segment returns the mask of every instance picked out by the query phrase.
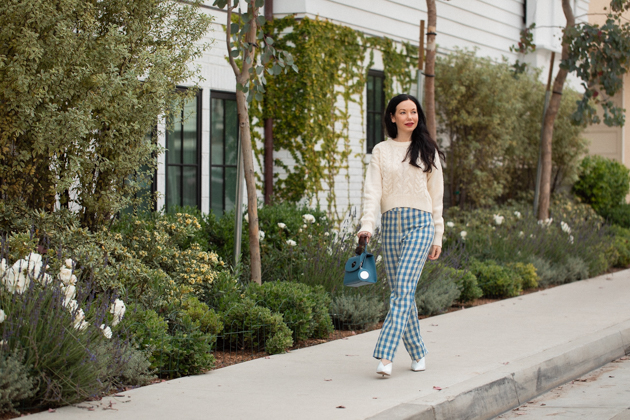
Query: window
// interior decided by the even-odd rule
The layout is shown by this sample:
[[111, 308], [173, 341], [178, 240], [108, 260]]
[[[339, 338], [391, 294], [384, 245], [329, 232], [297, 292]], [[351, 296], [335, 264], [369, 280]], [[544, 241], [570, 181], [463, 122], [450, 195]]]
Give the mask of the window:
[[384, 73], [372, 70], [368, 72], [367, 85], [367, 153], [371, 153], [375, 145], [384, 140], [384, 131], [382, 123], [384, 108], [384, 91], [383, 87], [384, 81]]
[[[129, 176], [129, 181], [134, 181], [139, 182], [139, 188], [133, 197], [133, 204], [122, 210], [122, 214], [133, 214], [135, 211], [140, 213], [145, 212], [156, 211], [157, 204], [155, 200], [155, 194], [157, 190], [156, 182], [156, 172], [155, 170], [149, 175], [150, 169], [148, 165], [142, 165], [135, 175]], [[149, 143], [157, 144], [157, 126], [154, 126], [145, 136], [145, 141]], [[138, 179], [140, 174], [142, 174], [142, 179]]]
[[210, 208], [216, 215], [220, 215], [235, 208], [237, 180], [238, 124], [238, 116], [235, 93], [211, 92], [211, 132], [210, 169], [211, 173], [210, 192]]
[[182, 109], [175, 111], [172, 116], [173, 120], [169, 123], [166, 138], [167, 149], [166, 158], [166, 206], [167, 210], [177, 206], [187, 206], [200, 207], [200, 154], [201, 120], [200, 116], [201, 102], [201, 90], [195, 97], [188, 100]]

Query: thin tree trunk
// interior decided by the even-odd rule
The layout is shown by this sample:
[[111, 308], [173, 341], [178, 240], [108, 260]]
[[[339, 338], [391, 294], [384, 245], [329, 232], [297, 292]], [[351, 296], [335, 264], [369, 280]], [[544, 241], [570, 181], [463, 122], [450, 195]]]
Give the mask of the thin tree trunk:
[[435, 107], [435, 69], [436, 47], [436, 29], [437, 13], [435, 0], [427, 0], [428, 27], [427, 32], [426, 59], [425, 70], [425, 109], [427, 124], [427, 128], [431, 137], [435, 140], [437, 139]]
[[249, 115], [245, 93], [237, 90], [237, 105], [239, 121], [239, 127], [241, 131], [241, 143], [243, 158], [244, 173], [245, 177], [248, 202], [249, 236], [251, 275], [251, 281], [256, 283], [261, 284], [261, 260], [259, 242], [259, 227], [257, 209], [257, 196], [255, 180], [254, 164], [249, 119]]
[[[569, 72], [561, 67], [554, 81], [552, 95], [543, 122], [542, 148], [541, 171], [541, 180], [538, 216], [538, 220], [545, 220], [549, 218], [552, 170], [552, 142], [555, 119], [558, 113], [561, 101], [563, 87], [568, 73]], [[567, 22], [567, 28], [571, 27], [575, 25], [575, 18], [570, 4], [570, 0], [562, 0], [562, 6]], [[562, 60], [568, 59], [568, 45], [563, 41], [562, 56]]]
[[[257, 195], [255, 181], [254, 162], [247, 100], [244, 92], [237, 90], [236, 94], [239, 125], [241, 132], [241, 145], [248, 202], [249, 233], [251, 281], [260, 284], [262, 283], [261, 270], [261, 262], [259, 240], [259, 229], [257, 209]], [[226, 40], [229, 62], [235, 75], [237, 83], [243, 86], [248, 86], [250, 75], [249, 71], [253, 62], [253, 49], [246, 53], [240, 68], [231, 55], [231, 20], [234, 7], [228, 4], [226, 35]], [[256, 19], [258, 15], [258, 8], [254, 6], [255, 0], [250, 0], [247, 5], [254, 11], [250, 29], [245, 40], [250, 44], [255, 44], [257, 29]]]

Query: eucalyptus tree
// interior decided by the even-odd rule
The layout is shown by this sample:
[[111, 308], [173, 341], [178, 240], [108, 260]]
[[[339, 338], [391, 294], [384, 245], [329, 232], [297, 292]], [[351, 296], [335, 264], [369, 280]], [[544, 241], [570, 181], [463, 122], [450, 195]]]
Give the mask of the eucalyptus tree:
[[194, 80], [198, 71], [189, 64], [201, 54], [206, 46], [199, 42], [210, 27], [211, 19], [199, 9], [198, 0], [185, 3], [169, 0], [5, 0], [0, 3], [0, 198], [19, 200], [34, 209], [52, 211], [58, 206], [77, 209], [84, 226], [96, 229], [127, 205], [143, 183], [139, 168], [148, 167], [145, 175], [154, 171], [159, 147], [145, 136], [156, 124], [158, 116], [168, 114], [174, 101], [182, 98], [183, 93], [176, 90], [177, 85]]
[[249, 104], [253, 100], [262, 101], [266, 83], [265, 72], [271, 75], [276, 75], [289, 70], [298, 71], [291, 54], [285, 51], [278, 51], [274, 46], [274, 39], [264, 31], [265, 16], [260, 13], [265, 0], [248, 0], [244, 2], [247, 7], [245, 11], [241, 9], [239, 0], [214, 0], [214, 6], [227, 10], [226, 31], [226, 44], [228, 60], [236, 78], [236, 94], [241, 146], [248, 202], [249, 245], [250, 251], [251, 281], [261, 284], [261, 271], [257, 194], [249, 112]]
[[[562, 59], [559, 70], [554, 80], [551, 98], [543, 121], [542, 148], [542, 172], [538, 216], [540, 220], [547, 219], [549, 214], [552, 168], [552, 140], [554, 129], [554, 123], [559, 111], [563, 88], [568, 74], [574, 72], [581, 81], [584, 92], [581, 100], [577, 101], [577, 108], [572, 117], [574, 124], [587, 124], [598, 123], [602, 120], [598, 115], [596, 106], [600, 105], [603, 111], [603, 122], [609, 126], [622, 126], [625, 122], [624, 110], [614, 104], [612, 97], [622, 89], [624, 76], [630, 68], [630, 23], [622, 15], [630, 9], [630, 0], [612, 0], [607, 11], [606, 21], [602, 26], [585, 22], [576, 23], [570, 0], [561, 0], [563, 11], [567, 21], [562, 40]], [[531, 44], [531, 37], [527, 36], [528, 32], [524, 31], [520, 41], [524, 45]]]

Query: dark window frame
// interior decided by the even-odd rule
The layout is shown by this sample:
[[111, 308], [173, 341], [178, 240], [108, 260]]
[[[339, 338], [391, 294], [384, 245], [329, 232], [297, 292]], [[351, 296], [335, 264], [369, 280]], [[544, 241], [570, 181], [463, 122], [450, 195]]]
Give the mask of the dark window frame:
[[[175, 167], [182, 168], [182, 175], [180, 181], [180, 193], [179, 202], [183, 205], [183, 194], [184, 184], [183, 167], [197, 167], [196, 180], [196, 208], [201, 209], [202, 153], [202, 113], [203, 109], [202, 104], [203, 94], [203, 90], [199, 88], [195, 98], [197, 102], [196, 117], [197, 118], [196, 125], [197, 133], [196, 138], [197, 142], [196, 144], [197, 152], [196, 154], [196, 164], [172, 163], [169, 162], [170, 151], [166, 149], [165, 166], [165, 206], [167, 213], [169, 210], [169, 171], [169, 167]], [[184, 132], [182, 128], [180, 142], [181, 140], [182, 160], [184, 155], [184, 140], [183, 136]], [[169, 128], [167, 123], [165, 140], [168, 148], [168, 132]], [[178, 87], [177, 89], [181, 91], [190, 89], [186, 87]], [[184, 109], [181, 110], [180, 119], [183, 115]]]
[[[382, 82], [381, 103], [382, 109], [378, 110], [372, 110], [368, 109], [369, 100], [366, 100], [366, 153], [371, 154], [374, 147], [377, 144], [385, 140], [385, 135], [383, 130], [381, 141], [376, 141], [375, 134], [377, 133], [370, 132], [370, 118], [375, 118], [381, 120], [381, 126], [384, 131], [383, 120], [383, 114], [385, 110], [385, 91], [384, 87], [385, 75], [383, 71], [373, 70], [368, 70], [368, 77], [380, 78]], [[367, 82], [366, 85], [366, 98], [370, 93], [367, 87]], [[371, 103], [377, 103], [374, 99]]]
[[[221, 195], [222, 199], [222, 212], [225, 213], [226, 209], [226, 168], [237, 168], [237, 165], [226, 165], [226, 146], [225, 141], [226, 119], [226, 113], [224, 112], [223, 117], [224, 135], [222, 153], [223, 153], [222, 160], [223, 164], [217, 165], [213, 164], [212, 137], [213, 126], [212, 111], [212, 105], [213, 99], [236, 101], [236, 93], [227, 91], [211, 90], [210, 95], [210, 111], [209, 126], [210, 134], [209, 169], [210, 173], [209, 192], [210, 210], [213, 211], [212, 169], [216, 167], [223, 168], [223, 178]], [[238, 149], [238, 142], [241, 140], [239, 135], [240, 129], [237, 118], [237, 151]], [[237, 154], [237, 163], [239, 158]]]

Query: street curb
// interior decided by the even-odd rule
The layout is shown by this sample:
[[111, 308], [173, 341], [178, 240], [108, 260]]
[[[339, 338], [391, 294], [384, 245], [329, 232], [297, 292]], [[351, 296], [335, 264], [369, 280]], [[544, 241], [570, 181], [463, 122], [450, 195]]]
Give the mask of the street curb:
[[630, 319], [599, 332], [591, 334], [540, 352], [534, 355], [512, 362], [507, 365], [427, 396], [398, 405], [369, 418], [375, 420], [484, 420], [489, 419], [518, 406], [549, 390], [579, 377], [616, 359], [630, 354]]

